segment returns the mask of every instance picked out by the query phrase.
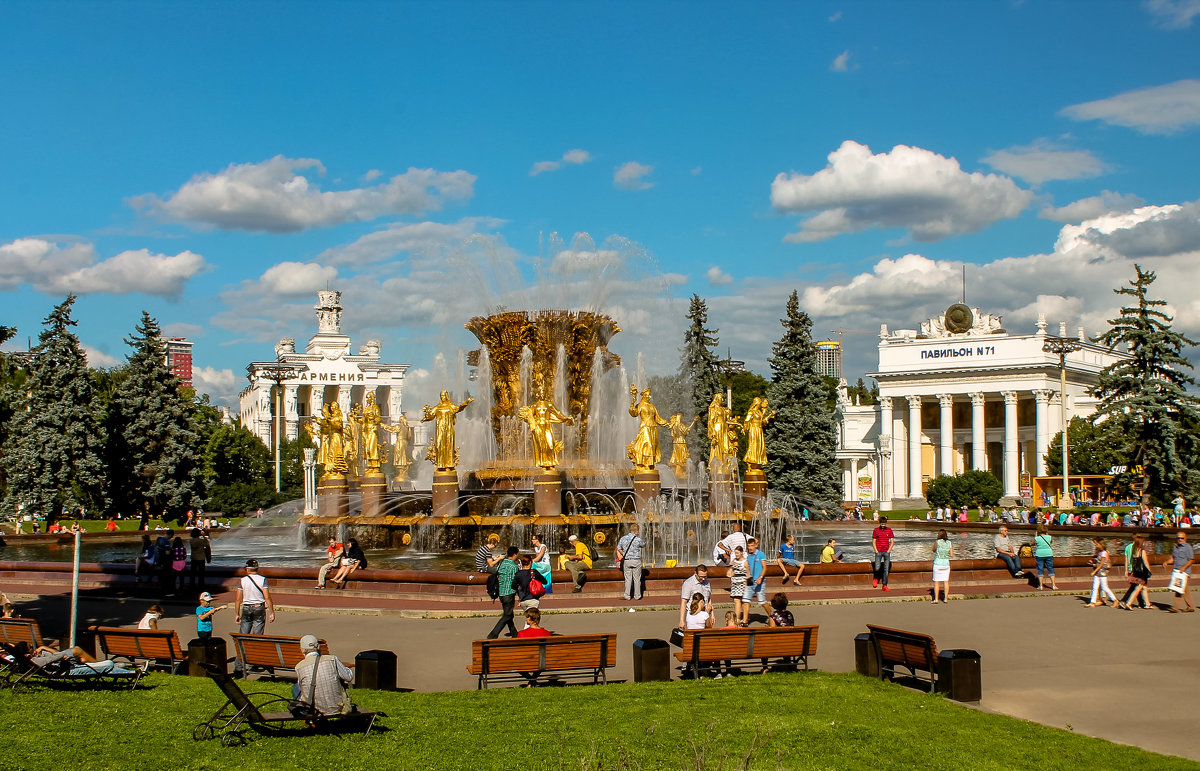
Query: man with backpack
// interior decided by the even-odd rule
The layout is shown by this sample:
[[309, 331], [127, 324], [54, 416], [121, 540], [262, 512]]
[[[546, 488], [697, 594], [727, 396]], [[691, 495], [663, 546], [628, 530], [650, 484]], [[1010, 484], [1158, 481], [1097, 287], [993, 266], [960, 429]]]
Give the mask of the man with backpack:
[[505, 558], [498, 563], [496, 572], [498, 583], [498, 595], [502, 608], [502, 615], [486, 638], [495, 639], [499, 637], [502, 630], [507, 627], [509, 637], [516, 637], [518, 633], [514, 622], [514, 613], [516, 601], [516, 590], [515, 581], [518, 570], [517, 557], [519, 550], [516, 546], [509, 546]]
[[586, 543], [578, 539], [577, 535], [571, 534], [568, 539], [569, 544], [574, 548], [574, 554], [565, 552], [559, 557], [559, 569], [566, 569], [571, 574], [573, 583], [573, 593], [582, 592], [582, 588], [587, 579], [586, 571], [592, 568], [593, 562], [590, 549]]
[[629, 532], [620, 539], [616, 547], [616, 558], [624, 576], [624, 600], [641, 600], [643, 595], [642, 566], [643, 566], [642, 553], [645, 544], [639, 533], [639, 525], [634, 524], [630, 526]]

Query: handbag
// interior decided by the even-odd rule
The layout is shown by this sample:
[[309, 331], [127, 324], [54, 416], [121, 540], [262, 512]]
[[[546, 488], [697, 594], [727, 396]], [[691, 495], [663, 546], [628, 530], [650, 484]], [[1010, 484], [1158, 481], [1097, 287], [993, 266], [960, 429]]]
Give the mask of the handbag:
[[528, 590], [530, 595], [535, 598], [540, 598], [546, 594], [546, 589], [544, 584], [536, 576], [532, 576], [528, 583]]
[[1140, 553], [1134, 557], [1134, 563], [1132, 571], [1132, 575], [1137, 578], [1144, 580], [1149, 580], [1152, 574], [1149, 568], [1145, 563], [1144, 556]]
[[1185, 572], [1178, 570], [1173, 570], [1171, 574], [1171, 581], [1169, 586], [1169, 590], [1181, 596], [1186, 592], [1188, 580], [1188, 576]]
[[321, 658], [319, 654], [313, 668], [312, 679], [310, 685], [308, 701], [306, 702], [300, 699], [291, 699], [288, 703], [288, 711], [296, 718], [304, 721], [309, 727], [313, 727], [318, 719], [322, 717], [321, 713], [315, 708], [315, 691], [317, 679], [317, 670], [321, 662]]

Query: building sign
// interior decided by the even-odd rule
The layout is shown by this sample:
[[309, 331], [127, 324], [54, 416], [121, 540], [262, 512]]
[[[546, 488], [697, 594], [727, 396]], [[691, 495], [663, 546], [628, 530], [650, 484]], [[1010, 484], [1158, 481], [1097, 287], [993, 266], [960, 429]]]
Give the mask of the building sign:
[[297, 380], [304, 382], [308, 381], [323, 382], [364, 382], [365, 378], [364, 373], [301, 372]]
[[997, 348], [993, 345], [964, 345], [958, 346], [929, 348], [920, 350], [920, 360], [968, 357], [982, 358], [995, 356]]
[[1032, 498], [1032, 486], [1030, 472], [1022, 472], [1020, 475], [1020, 481], [1019, 483], [1020, 489], [1019, 493], [1022, 498]]

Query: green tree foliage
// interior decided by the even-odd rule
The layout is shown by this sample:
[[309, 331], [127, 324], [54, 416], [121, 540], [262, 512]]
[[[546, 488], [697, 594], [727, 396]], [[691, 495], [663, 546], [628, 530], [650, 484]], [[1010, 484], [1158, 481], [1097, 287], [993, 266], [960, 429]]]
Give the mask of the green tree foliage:
[[201, 472], [201, 446], [196, 424], [196, 410], [188, 395], [180, 391], [180, 381], [166, 367], [163, 342], [157, 322], [144, 311], [134, 335], [125, 341], [133, 349], [125, 366], [125, 377], [117, 386], [106, 417], [109, 437], [108, 450], [108, 499], [115, 510], [126, 513], [147, 511], [155, 515], [165, 510], [166, 518], [181, 519], [188, 509], [198, 507], [205, 497]]
[[[697, 295], [692, 295], [687, 317], [691, 322], [685, 334], [684, 346], [681, 350], [681, 360], [679, 373], [690, 391], [690, 414], [703, 416], [697, 427], [706, 420], [708, 405], [715, 393], [724, 390], [723, 379], [716, 369], [718, 359], [714, 351], [718, 343], [717, 330], [706, 328], [708, 311], [706, 302]], [[693, 429], [688, 438], [691, 457], [697, 462], [707, 462], [709, 445], [705, 432]], [[687, 415], [689, 410], [682, 410]]]
[[837, 429], [834, 414], [826, 406], [829, 394], [817, 367], [817, 351], [811, 337], [811, 318], [799, 309], [798, 296], [794, 290], [787, 303], [782, 336], [774, 345], [771, 359], [772, 379], [767, 391], [770, 407], [778, 413], [766, 427], [765, 438], [768, 460], [768, 479], [774, 489], [814, 499], [831, 506], [840, 506], [842, 496], [839, 466], [836, 460]]
[[[753, 399], [757, 397], [766, 396], [769, 383], [764, 377], [752, 372], [742, 372], [733, 376], [731, 384], [732, 388], [732, 410], [734, 415], [739, 421], [743, 419]], [[747, 448], [747, 438], [744, 432], [739, 432], [737, 456], [740, 468], [743, 474], [745, 470], [744, 456]]]
[[226, 516], [235, 517], [260, 508], [268, 508], [278, 501], [273, 482], [259, 480], [254, 482], [241, 482], [215, 487], [211, 491], [208, 503], [209, 511], [221, 513]]
[[[1127, 463], [1121, 448], [1127, 445], [1123, 437], [1114, 436], [1114, 422], [1107, 421], [1096, 424], [1088, 419], [1076, 416], [1069, 420], [1069, 470], [1071, 474], [1108, 474], [1112, 466]], [[1052, 476], [1062, 474], [1062, 432], [1058, 432], [1051, 441], [1046, 456], [1047, 473]]]
[[[280, 503], [285, 501], [303, 497], [303, 486], [304, 482], [303, 471], [303, 450], [316, 447], [307, 432], [301, 431], [297, 439], [285, 439], [280, 446], [281, 472], [281, 485], [282, 493]], [[274, 474], [272, 457], [271, 464], [270, 478], [273, 486]]]
[[[26, 376], [25, 368], [15, 356], [0, 351], [0, 449], [7, 444], [10, 424], [17, 405], [22, 398]], [[17, 331], [15, 327], [0, 326], [0, 345], [13, 337]], [[0, 464], [0, 500], [7, 494], [7, 478], [3, 464]]]
[[1125, 438], [1120, 448], [1130, 464], [1142, 466], [1141, 484], [1145, 502], [1165, 503], [1181, 493], [1191, 500], [1200, 490], [1200, 470], [1194, 468], [1200, 437], [1183, 429], [1200, 421], [1196, 399], [1185, 390], [1196, 381], [1186, 373], [1192, 365], [1182, 354], [1183, 348], [1197, 343], [1172, 330], [1170, 324], [1172, 318], [1161, 310], [1166, 301], [1148, 298], [1147, 291], [1157, 276], [1135, 264], [1136, 278], [1127, 285], [1114, 290], [1118, 294], [1133, 299], [1133, 303], [1122, 307], [1118, 317], [1109, 321], [1110, 329], [1097, 339], [1112, 350], [1123, 344], [1130, 355], [1103, 369], [1093, 392], [1101, 401], [1094, 419], [1110, 422], [1113, 436]]
[[929, 504], [936, 507], [949, 505], [953, 507], [987, 505], [994, 505], [998, 503], [1003, 493], [1002, 484], [999, 478], [989, 471], [971, 470], [957, 476], [939, 475], [929, 482], [926, 490], [925, 497]]
[[242, 426], [222, 423], [214, 427], [204, 448], [202, 461], [205, 481], [210, 487], [225, 486], [237, 483], [263, 482], [273, 475], [271, 452], [258, 437]]
[[848, 387], [848, 395], [853, 405], [857, 399], [857, 404], [861, 406], [870, 406], [878, 404], [879, 396], [878, 384], [873, 381], [869, 389], [865, 384], [863, 378], [858, 377], [856, 384]]
[[93, 383], [88, 373], [85, 355], [78, 339], [70, 329], [78, 324], [71, 315], [75, 297], [71, 295], [51, 311], [29, 360], [28, 376], [9, 423], [9, 431], [2, 458], [9, 486], [5, 499], [5, 509], [12, 511], [20, 504], [30, 511], [44, 514], [52, 520], [80, 506], [94, 507], [101, 501], [103, 478], [103, 437], [100, 419], [94, 407]]

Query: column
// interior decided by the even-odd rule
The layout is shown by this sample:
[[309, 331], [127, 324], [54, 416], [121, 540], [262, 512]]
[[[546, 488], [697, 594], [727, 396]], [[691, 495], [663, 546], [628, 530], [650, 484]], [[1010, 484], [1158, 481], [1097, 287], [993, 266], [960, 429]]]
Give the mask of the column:
[[1047, 421], [1047, 408], [1053, 392], [1048, 390], [1034, 390], [1033, 394], [1035, 398], [1035, 476], [1045, 476], [1047, 472], [1045, 458], [1048, 452], [1049, 440], [1049, 429]]
[[880, 508], [884, 510], [891, 510], [892, 488], [893, 487], [891, 458], [893, 449], [892, 423], [893, 419], [892, 402], [891, 397], [880, 397], [880, 435], [878, 440], [879, 460], [876, 483], [876, 494], [880, 501]]
[[909, 476], [908, 497], [914, 498], [923, 497], [922, 482], [922, 470], [921, 445], [922, 423], [921, 410], [922, 396], [908, 396], [909, 412], [909, 435], [908, 439], [909, 461]]
[[285, 435], [288, 440], [295, 440], [298, 435], [299, 422], [298, 405], [298, 385], [288, 384], [284, 386], [284, 403]]
[[939, 458], [939, 473], [943, 475], [954, 476], [953, 459], [953, 394], [941, 394], [937, 396], [940, 406], [940, 435]]
[[1005, 497], [1015, 497], [1019, 495], [1019, 466], [1017, 413], [1018, 393], [1014, 391], [1002, 391], [1005, 405], [1004, 445], [1003, 487]]
[[975, 470], [986, 470], [987, 462], [984, 406], [986, 401], [986, 394], [982, 392], [970, 393], [972, 405], [972, 460], [971, 467]]
[[855, 500], [854, 485], [854, 468], [856, 461], [852, 459], [842, 462], [843, 480], [843, 501]]

